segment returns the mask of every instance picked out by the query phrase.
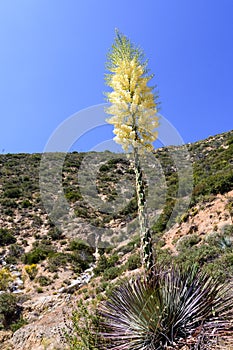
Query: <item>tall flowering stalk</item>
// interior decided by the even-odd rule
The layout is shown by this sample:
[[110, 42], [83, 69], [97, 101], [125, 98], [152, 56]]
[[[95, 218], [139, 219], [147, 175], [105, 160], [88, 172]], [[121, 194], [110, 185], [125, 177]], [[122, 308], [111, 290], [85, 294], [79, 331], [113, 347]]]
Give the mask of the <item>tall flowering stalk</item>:
[[124, 150], [132, 152], [134, 157], [134, 165], [139, 218], [141, 238], [142, 262], [143, 266], [148, 273], [152, 271], [154, 263], [151, 232], [149, 227], [146, 207], [145, 182], [140, 161], [140, 156], [146, 152], [153, 150], [152, 142], [156, 140], [157, 136], [157, 131], [155, 130], [158, 125], [157, 109], [156, 100], [157, 96], [153, 92], [153, 87], [149, 87], [148, 83], [153, 77], [153, 75], [148, 75], [147, 63], [144, 59], [143, 52], [132, 44], [128, 38], [116, 31], [115, 41], [108, 55], [107, 68], [109, 72], [106, 76], [107, 85], [113, 88], [111, 92], [106, 93], [107, 99], [111, 104], [105, 111], [112, 116], [107, 121], [114, 126], [114, 139], [117, 143], [121, 144]]

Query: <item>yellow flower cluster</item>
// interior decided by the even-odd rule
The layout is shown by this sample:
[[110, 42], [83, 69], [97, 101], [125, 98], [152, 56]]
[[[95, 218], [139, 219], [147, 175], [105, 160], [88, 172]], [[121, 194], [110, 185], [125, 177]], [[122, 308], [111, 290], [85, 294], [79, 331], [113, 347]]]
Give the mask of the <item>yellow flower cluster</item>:
[[25, 270], [27, 273], [30, 279], [33, 280], [36, 276], [38, 272], [38, 269], [36, 264], [33, 264], [29, 265], [25, 265]]
[[114, 90], [107, 94], [108, 99], [111, 104], [112, 105], [105, 110], [109, 114], [113, 116], [108, 119], [109, 123], [114, 125], [114, 132], [116, 136], [113, 140], [122, 145], [123, 149], [128, 150], [132, 147], [136, 147], [140, 149], [153, 149], [151, 144], [157, 137], [157, 133], [155, 129], [158, 125], [157, 109], [154, 99], [154, 95], [151, 88], [147, 86], [147, 84], [151, 77], [145, 77], [145, 72], [143, 67], [134, 56], [132, 60], [122, 59], [116, 67], [112, 68], [112, 74], [108, 84]]
[[0, 271], [0, 290], [4, 290], [4, 291], [8, 289], [9, 285], [9, 283], [13, 281], [14, 280], [14, 276], [11, 273], [7, 268], [3, 267]]

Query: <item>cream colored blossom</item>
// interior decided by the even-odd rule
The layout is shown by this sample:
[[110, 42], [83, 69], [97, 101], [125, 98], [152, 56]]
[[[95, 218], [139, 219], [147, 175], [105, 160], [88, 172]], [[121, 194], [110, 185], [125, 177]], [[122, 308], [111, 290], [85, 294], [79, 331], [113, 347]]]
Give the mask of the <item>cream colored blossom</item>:
[[146, 76], [145, 66], [140, 63], [137, 57], [130, 58], [126, 57], [119, 60], [115, 66], [110, 71], [114, 74], [109, 75], [108, 84], [113, 90], [107, 94], [108, 101], [112, 104], [105, 111], [112, 116], [107, 121], [114, 126], [115, 141], [122, 145], [123, 149], [127, 150], [131, 147], [136, 147], [140, 149], [144, 148], [150, 150], [154, 148], [151, 145], [153, 141], [157, 138], [157, 133], [155, 130], [158, 125], [157, 109], [152, 88], [147, 85], [151, 77]]

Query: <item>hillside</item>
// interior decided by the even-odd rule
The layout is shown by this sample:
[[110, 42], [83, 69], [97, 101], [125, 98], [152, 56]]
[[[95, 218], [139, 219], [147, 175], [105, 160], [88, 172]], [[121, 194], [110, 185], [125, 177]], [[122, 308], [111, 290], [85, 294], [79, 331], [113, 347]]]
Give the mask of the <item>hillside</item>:
[[[1, 349], [25, 350], [30, 349], [65, 349], [62, 329], [66, 326], [64, 322], [64, 312], [69, 323], [69, 315], [76, 306], [77, 300], [82, 299], [91, 304], [104, 299], [119, 281], [130, 275], [140, 272], [139, 240], [137, 218], [137, 206], [134, 188], [134, 173], [129, 159], [120, 154], [112, 154], [108, 151], [100, 153], [70, 153], [66, 155], [59, 153], [45, 155], [37, 154], [0, 154], [0, 291], [0, 339]], [[158, 260], [165, 265], [174, 261], [188, 265], [197, 264], [207, 272], [230, 282], [233, 274], [233, 130], [195, 143], [179, 147], [166, 147], [156, 150], [147, 164], [149, 214], [154, 237], [154, 247], [158, 254]], [[4, 309], [6, 302], [10, 309]], [[96, 252], [96, 243], [100, 248]]]

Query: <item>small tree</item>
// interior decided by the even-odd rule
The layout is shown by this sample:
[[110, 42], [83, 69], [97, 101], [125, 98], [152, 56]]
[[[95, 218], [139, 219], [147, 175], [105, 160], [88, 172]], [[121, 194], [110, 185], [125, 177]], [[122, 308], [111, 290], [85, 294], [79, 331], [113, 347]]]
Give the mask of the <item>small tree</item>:
[[107, 67], [110, 73], [106, 74], [106, 83], [114, 90], [106, 94], [108, 101], [112, 104], [105, 111], [112, 116], [107, 121], [114, 126], [115, 141], [122, 145], [123, 149], [132, 152], [134, 157], [134, 165], [139, 218], [141, 238], [142, 263], [146, 271], [149, 273], [154, 265], [154, 261], [152, 245], [152, 239], [148, 221], [146, 205], [145, 184], [139, 156], [145, 152], [154, 150], [152, 143], [157, 137], [157, 132], [155, 129], [158, 125], [157, 109], [156, 100], [157, 96], [153, 92], [153, 88], [148, 86], [148, 82], [152, 79], [153, 75], [148, 75], [147, 63], [144, 59], [144, 55], [142, 51], [133, 45], [127, 37], [116, 31], [115, 41], [108, 56]]
[[7, 292], [5, 293], [0, 294], [0, 329], [8, 329], [12, 323], [16, 322], [20, 317], [21, 312], [23, 308], [19, 306], [17, 302], [18, 301], [17, 297], [13, 294]]

